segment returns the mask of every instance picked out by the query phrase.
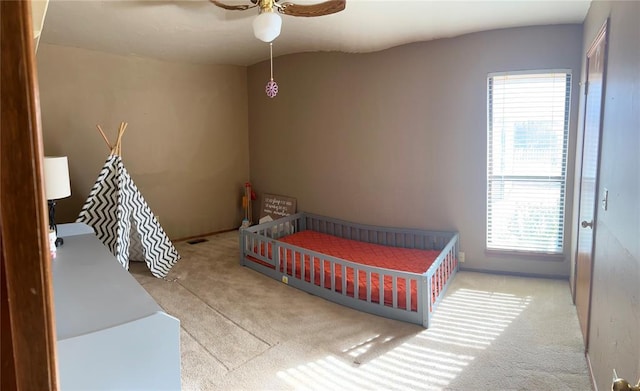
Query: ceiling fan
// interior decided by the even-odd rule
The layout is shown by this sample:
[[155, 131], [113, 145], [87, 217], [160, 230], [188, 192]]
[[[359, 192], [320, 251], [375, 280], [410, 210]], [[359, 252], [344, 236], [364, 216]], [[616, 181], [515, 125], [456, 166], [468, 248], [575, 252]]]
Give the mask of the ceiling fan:
[[219, 7], [229, 10], [244, 10], [259, 7], [259, 15], [254, 19], [253, 24], [254, 35], [259, 39], [265, 42], [271, 42], [279, 36], [282, 22], [281, 18], [275, 11], [289, 16], [310, 17], [323, 16], [339, 12], [345, 9], [346, 5], [346, 0], [330, 0], [315, 4], [302, 5], [280, 0], [248, 0], [253, 4], [235, 5], [231, 5], [215, 0], [209, 1]]
[[344, 10], [346, 6], [346, 0], [330, 0], [319, 3], [306, 5], [292, 3], [287, 1], [275, 0], [248, 0], [252, 4], [236, 5], [231, 5], [215, 0], [208, 0], [212, 3], [219, 7], [229, 10], [237, 10], [242, 11], [252, 8], [259, 7], [259, 13], [253, 21], [253, 26], [254, 34], [259, 40], [270, 43], [270, 56], [271, 76], [265, 88], [265, 92], [269, 98], [273, 98], [277, 95], [279, 88], [273, 77], [273, 58], [272, 41], [277, 38], [280, 34], [282, 22], [281, 18], [275, 11], [287, 15], [305, 17], [312, 17], [328, 15]]

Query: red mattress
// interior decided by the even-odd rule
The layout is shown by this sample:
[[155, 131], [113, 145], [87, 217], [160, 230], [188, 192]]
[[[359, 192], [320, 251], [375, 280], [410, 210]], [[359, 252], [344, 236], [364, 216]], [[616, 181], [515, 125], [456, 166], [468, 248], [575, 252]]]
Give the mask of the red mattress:
[[[307, 230], [278, 239], [280, 241], [324, 254], [365, 265], [379, 267], [394, 270], [411, 272], [420, 274], [424, 273], [439, 255], [441, 251], [412, 249], [385, 246], [346, 239], [313, 231]], [[392, 306], [393, 300], [393, 287], [392, 276], [384, 275], [383, 292], [385, 305]], [[397, 278], [397, 290], [398, 294], [397, 303], [399, 308], [406, 309], [406, 283], [404, 278]], [[284, 268], [286, 263], [286, 274], [292, 275], [292, 251], [281, 249], [281, 259], [283, 260], [280, 271], [285, 273]], [[379, 273], [371, 273], [371, 301], [379, 304]], [[362, 300], [367, 300], [366, 282], [366, 275], [365, 271], [360, 271], [358, 277], [358, 297]], [[346, 268], [347, 296], [354, 297], [354, 268]], [[321, 287], [321, 258], [313, 257], [314, 284]], [[416, 312], [417, 304], [417, 279], [410, 279], [411, 297], [411, 310]], [[335, 291], [342, 293], [342, 270], [337, 264], [333, 274], [335, 278]], [[329, 262], [324, 262], [324, 287], [331, 290], [331, 267]], [[310, 257], [304, 256], [304, 278], [306, 282], [311, 282]], [[301, 280], [301, 261], [300, 253], [296, 253], [295, 260], [295, 277]], [[264, 247], [260, 249], [261, 255], [272, 259], [270, 243], [267, 256]], [[254, 258], [249, 258], [275, 270], [274, 266]]]

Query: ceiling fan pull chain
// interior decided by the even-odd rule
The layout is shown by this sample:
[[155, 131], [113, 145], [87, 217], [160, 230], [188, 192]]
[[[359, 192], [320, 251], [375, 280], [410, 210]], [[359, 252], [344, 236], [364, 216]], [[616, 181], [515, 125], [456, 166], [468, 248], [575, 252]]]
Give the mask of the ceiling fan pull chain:
[[265, 90], [268, 97], [273, 98], [277, 95], [278, 91], [278, 86], [276, 83], [273, 78], [273, 61], [272, 42], [270, 42], [270, 80], [267, 84]]

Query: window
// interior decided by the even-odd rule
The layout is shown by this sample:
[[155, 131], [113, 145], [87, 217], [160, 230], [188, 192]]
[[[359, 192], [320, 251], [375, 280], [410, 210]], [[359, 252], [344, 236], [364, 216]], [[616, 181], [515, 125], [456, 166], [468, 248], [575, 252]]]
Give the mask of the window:
[[536, 253], [562, 254], [563, 248], [568, 132], [571, 76], [570, 70], [489, 73], [488, 80], [487, 235], [487, 249]]

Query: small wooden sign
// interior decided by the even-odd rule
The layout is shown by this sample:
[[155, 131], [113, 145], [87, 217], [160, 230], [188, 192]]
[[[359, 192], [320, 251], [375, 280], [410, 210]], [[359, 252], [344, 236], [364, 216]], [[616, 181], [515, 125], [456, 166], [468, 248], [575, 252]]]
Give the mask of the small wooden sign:
[[260, 219], [266, 216], [270, 216], [273, 220], [296, 213], [296, 199], [289, 197], [271, 194], [263, 194], [260, 215]]

